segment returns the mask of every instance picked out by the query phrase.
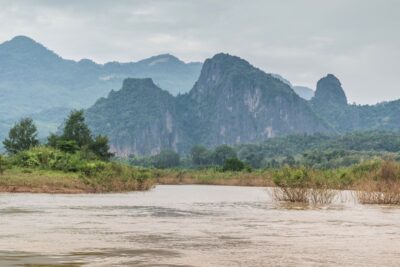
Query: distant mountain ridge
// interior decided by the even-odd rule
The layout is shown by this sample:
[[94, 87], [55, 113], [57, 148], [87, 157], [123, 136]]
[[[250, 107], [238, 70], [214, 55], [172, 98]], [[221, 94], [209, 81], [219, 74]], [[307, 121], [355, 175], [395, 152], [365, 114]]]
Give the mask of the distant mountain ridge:
[[120, 155], [136, 154], [141, 155], [154, 154], [168, 148], [185, 153], [195, 144], [202, 144], [212, 147], [221, 144], [234, 144], [254, 142], [259, 142], [271, 137], [288, 134], [303, 133], [330, 132], [329, 126], [315, 115], [307, 101], [299, 97], [289, 86], [278, 79], [254, 67], [241, 58], [225, 54], [217, 54], [213, 58], [205, 60], [199, 79], [189, 93], [174, 97], [156, 86], [150, 79], [126, 79], [120, 91], [111, 92], [107, 98], [100, 99], [95, 105], [88, 109], [86, 114], [89, 125], [95, 133], [100, 133], [109, 136], [113, 150]]
[[[157, 85], [173, 94], [188, 92], [198, 78], [202, 64], [197, 62], [186, 63], [169, 54], [163, 54], [139, 61], [126, 63], [112, 62], [104, 64], [98, 64], [88, 59], [77, 61], [63, 59], [55, 53], [30, 38], [23, 36], [19, 36], [0, 44], [0, 115], [0, 130], [9, 128], [18, 119], [25, 116], [35, 116], [39, 113], [43, 114], [37, 122], [40, 126], [40, 134], [45, 135], [49, 129], [54, 129], [54, 124], [60, 121], [54, 121], [55, 115], [46, 119], [45, 115], [48, 111], [86, 108], [93, 104], [99, 98], [106, 95], [113, 89], [119, 88], [123, 80], [129, 77], [134, 77], [142, 78], [151, 77]], [[0, 132], [0, 137], [4, 136], [4, 130]], [[58, 117], [63, 116], [61, 112]]]
[[58, 128], [71, 109], [87, 108], [87, 119], [94, 133], [109, 135], [113, 150], [122, 155], [134, 154], [141, 155], [154, 154], [167, 148], [186, 153], [193, 145], [202, 144], [212, 147], [222, 144], [257, 143], [271, 137], [295, 134], [327, 133], [332, 134], [369, 130], [381, 130], [400, 131], [400, 99], [373, 105], [349, 105], [345, 92], [338, 78], [331, 73], [317, 82], [316, 91], [306, 87], [295, 86], [278, 74], [266, 73], [240, 58], [226, 54], [218, 54], [202, 63], [186, 63], [169, 54], [163, 54], [136, 62], [125, 63], [113, 62], [98, 64], [89, 59], [77, 61], [64, 59], [42, 45], [27, 37], [19, 36], [0, 45], [0, 139], [4, 138], [10, 128], [19, 118], [28, 116], [34, 118], [42, 138]]

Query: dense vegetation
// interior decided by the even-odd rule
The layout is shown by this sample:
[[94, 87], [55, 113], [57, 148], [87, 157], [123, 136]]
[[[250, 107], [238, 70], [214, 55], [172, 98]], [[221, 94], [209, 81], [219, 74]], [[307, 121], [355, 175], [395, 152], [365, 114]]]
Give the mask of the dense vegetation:
[[[148, 168], [129, 166], [114, 160], [110, 161], [112, 155], [109, 151], [108, 140], [106, 136], [93, 136], [85, 123], [83, 111], [72, 111], [65, 123], [62, 131], [59, 135], [51, 134], [46, 144], [39, 144], [35, 125], [28, 119], [23, 119], [10, 130], [9, 136], [4, 142], [9, 153], [0, 157], [0, 191], [25, 192], [60, 192], [65, 193], [146, 190], [156, 182], [162, 184], [204, 184], [266, 186], [275, 186], [274, 195], [277, 200], [306, 202], [317, 204], [331, 203], [336, 194], [335, 189], [353, 189], [361, 203], [400, 204], [400, 168], [398, 152], [400, 148], [400, 134], [388, 132], [362, 132], [338, 136], [320, 135], [310, 136], [304, 135], [275, 138], [258, 145], [242, 145], [234, 147], [223, 145], [211, 150], [201, 146], [194, 146], [189, 155], [183, 157], [171, 150], [165, 150], [154, 156], [146, 158], [131, 157], [127, 160], [130, 164], [144, 166]], [[262, 168], [255, 165], [260, 164], [260, 157], [265, 164]]]
[[[62, 134], [58, 135], [54, 134], [50, 135], [46, 144], [39, 145], [36, 128], [31, 119], [23, 119], [10, 130], [9, 137], [3, 142], [9, 155], [0, 157], [0, 187], [22, 185], [22, 187], [29, 185], [35, 178], [39, 171], [45, 171], [42, 177], [47, 177], [46, 184], [42, 184], [43, 190], [51, 192], [60, 190], [60, 188], [51, 189], [53, 184], [58, 181], [67, 193], [72, 191], [97, 192], [143, 190], [152, 186], [152, 175], [149, 171], [109, 161], [112, 155], [109, 151], [108, 139], [104, 136], [93, 136], [84, 121], [83, 111], [72, 111], [65, 122]], [[35, 173], [30, 176], [23, 175], [27, 173]], [[70, 179], [64, 177], [69, 175]]]
[[[204, 146], [198, 145], [193, 147], [189, 154], [180, 156], [171, 150], [166, 154], [163, 150], [159, 155], [148, 157], [136, 157], [132, 155], [127, 159], [131, 165], [150, 167], [172, 168], [201, 168], [212, 167], [223, 168], [225, 163], [229, 159], [237, 159], [241, 161], [236, 164], [245, 166], [241, 169], [280, 168], [286, 165], [291, 166], [305, 166], [320, 169], [329, 169], [345, 167], [371, 160], [385, 158], [400, 159], [400, 133], [381, 131], [370, 131], [366, 132], [357, 132], [340, 135], [324, 135], [320, 134], [312, 135], [294, 135], [283, 137], [279, 137], [268, 139], [264, 142], [259, 144], [246, 144], [234, 146], [229, 146], [225, 145], [219, 146], [214, 149], [208, 149]], [[179, 160], [173, 160], [173, 158], [179, 158]], [[161, 160], [164, 164], [159, 164]]]

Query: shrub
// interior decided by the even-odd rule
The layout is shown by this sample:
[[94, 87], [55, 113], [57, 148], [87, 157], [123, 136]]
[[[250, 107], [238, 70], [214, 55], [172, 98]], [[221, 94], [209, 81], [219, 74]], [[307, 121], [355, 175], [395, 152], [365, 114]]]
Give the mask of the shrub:
[[225, 171], [241, 171], [245, 169], [245, 165], [243, 162], [236, 158], [231, 158], [226, 160], [225, 161], [222, 170]]
[[81, 166], [85, 161], [79, 153], [71, 154], [60, 151], [60, 150], [45, 146], [38, 146], [40, 147], [35, 147], [29, 150], [18, 153], [14, 158], [14, 164], [21, 167], [38, 168], [52, 170], [71, 171], [75, 172], [80, 170]]
[[0, 156], [0, 174], [3, 174], [5, 170], [9, 167], [9, 163], [6, 157], [5, 157], [1, 155]]
[[93, 177], [95, 176], [104, 170], [105, 170], [107, 164], [105, 162], [99, 161], [94, 161], [92, 162], [87, 162], [84, 164], [82, 166], [80, 170], [81, 170], [83, 174], [89, 177]]
[[154, 165], [157, 168], [168, 168], [175, 167], [179, 166], [180, 162], [180, 158], [179, 154], [172, 150], [163, 150], [157, 155], [155, 155], [153, 159]]
[[335, 186], [335, 180], [332, 181], [328, 180], [334, 178], [331, 173], [315, 172], [314, 170], [303, 167], [295, 168], [286, 167], [281, 170], [276, 172], [273, 179], [274, 183], [279, 187], [274, 188], [274, 198], [279, 201], [302, 202], [316, 204], [326, 204], [331, 203], [336, 195], [336, 191], [330, 189]]
[[273, 180], [276, 185], [280, 187], [287, 187], [304, 188], [309, 186], [311, 181], [311, 177], [307, 168], [303, 167], [296, 168], [284, 167], [282, 170], [276, 171], [274, 175]]

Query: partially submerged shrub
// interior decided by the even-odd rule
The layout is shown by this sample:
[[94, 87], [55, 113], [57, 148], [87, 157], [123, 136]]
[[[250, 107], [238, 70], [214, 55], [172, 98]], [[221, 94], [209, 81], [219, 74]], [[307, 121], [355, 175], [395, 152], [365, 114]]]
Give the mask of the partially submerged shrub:
[[336, 191], [331, 189], [325, 188], [311, 188], [313, 189], [309, 189], [308, 194], [309, 192], [309, 201], [307, 202], [314, 204], [328, 204], [332, 203], [337, 193]]
[[300, 202], [316, 204], [328, 204], [332, 202], [337, 192], [328, 188], [326, 177], [317, 174], [310, 169], [304, 167], [294, 168], [286, 167], [274, 174], [274, 182], [278, 187], [274, 189], [274, 198], [279, 201]]
[[357, 195], [358, 201], [362, 204], [389, 204], [400, 205], [400, 182], [392, 183], [383, 182], [375, 181], [369, 181], [363, 183], [356, 192], [356, 197]]
[[273, 180], [276, 185], [283, 188], [307, 188], [311, 181], [310, 170], [304, 167], [296, 168], [285, 167], [281, 170], [277, 171], [274, 175], [274, 176]]
[[277, 187], [273, 189], [273, 193], [274, 199], [278, 201], [299, 202], [309, 202], [308, 188], [301, 188], [281, 187]]
[[360, 203], [365, 204], [393, 204], [400, 205], [400, 165], [393, 161], [384, 161], [380, 163], [379, 168], [373, 172], [369, 173], [371, 174], [358, 183], [356, 193], [356, 195]]

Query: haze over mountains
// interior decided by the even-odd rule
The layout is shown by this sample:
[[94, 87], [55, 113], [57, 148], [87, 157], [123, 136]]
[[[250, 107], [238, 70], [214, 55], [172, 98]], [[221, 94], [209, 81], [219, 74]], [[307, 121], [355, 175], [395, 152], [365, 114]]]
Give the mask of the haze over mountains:
[[0, 45], [0, 135], [2, 139], [13, 123], [21, 117], [30, 116], [35, 120], [42, 136], [56, 130], [71, 109], [88, 108], [86, 115], [93, 132], [109, 136], [113, 150], [121, 155], [135, 154], [140, 155], [154, 154], [168, 148], [185, 153], [195, 144], [202, 144], [211, 147], [223, 144], [256, 143], [271, 137], [292, 134], [330, 133], [334, 134], [352, 131], [377, 129], [400, 130], [400, 100], [370, 106], [349, 105], [340, 81], [331, 73], [318, 82], [316, 91], [306, 87], [295, 86], [278, 74], [268, 74], [238, 57], [225, 54], [218, 54], [202, 63], [186, 63], [169, 54], [160, 55], [137, 62], [125, 63], [113, 62], [99, 65], [88, 59], [78, 61], [66, 60], [27, 37], [20, 36]]
[[112, 62], [104, 64], [97, 64], [91, 60], [85, 59], [78, 62], [64, 59], [37, 42], [25, 36], [18, 36], [0, 45], [0, 106], [2, 133], [16, 120], [23, 116], [33, 116], [38, 122], [42, 133], [54, 129], [71, 109], [78, 108], [86, 108], [93, 104], [99, 97], [107, 95], [113, 89], [120, 88], [123, 80], [129, 77], [152, 77], [156, 84], [174, 94], [190, 90], [198, 77], [202, 64], [197, 62], [191, 63], [185, 63], [173, 56], [168, 54], [160, 55], [139, 61], [126, 63]]

